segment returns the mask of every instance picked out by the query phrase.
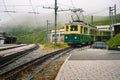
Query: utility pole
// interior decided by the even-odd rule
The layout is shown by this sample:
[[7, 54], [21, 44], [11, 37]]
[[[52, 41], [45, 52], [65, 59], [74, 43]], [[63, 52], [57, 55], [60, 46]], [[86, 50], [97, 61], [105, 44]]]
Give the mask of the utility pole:
[[113, 7], [109, 7], [109, 14], [110, 24], [111, 36], [112, 38], [112, 28], [114, 23], [115, 25], [116, 21], [116, 3]]
[[111, 26], [116, 23], [116, 3], [113, 7], [109, 7], [109, 13], [110, 25]]
[[50, 41], [49, 40], [49, 37], [48, 39], [49, 36], [48, 37], [49, 34], [49, 28], [50, 24], [48, 20], [47, 21], [47, 27], [46, 38], [46, 42]]
[[47, 19], [47, 27], [46, 38], [46, 44], [48, 41], [48, 24], [49, 24]]
[[42, 7], [45, 8], [50, 9], [54, 9], [55, 13], [55, 23], [54, 27], [55, 31], [54, 38], [54, 42], [56, 45], [57, 39], [56, 33], [57, 23], [57, 10], [58, 12], [57, 0], [55, 0], [55, 7], [54, 8], [50, 7]]
[[93, 26], [93, 16], [91, 16], [91, 23]]
[[55, 45], [57, 41], [56, 31], [57, 25], [57, 11], [58, 9], [57, 4], [57, 0], [55, 0]]

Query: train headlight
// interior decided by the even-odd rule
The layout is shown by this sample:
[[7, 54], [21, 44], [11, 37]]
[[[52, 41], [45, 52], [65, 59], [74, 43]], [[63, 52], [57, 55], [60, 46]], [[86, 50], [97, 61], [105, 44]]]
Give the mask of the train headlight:
[[76, 35], [74, 38], [77, 39]]
[[67, 39], [69, 37], [66, 36], [65, 38]]

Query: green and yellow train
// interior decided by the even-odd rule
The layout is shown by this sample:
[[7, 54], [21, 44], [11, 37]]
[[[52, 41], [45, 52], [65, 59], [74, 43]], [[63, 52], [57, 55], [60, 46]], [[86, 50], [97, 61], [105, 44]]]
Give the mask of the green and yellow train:
[[84, 23], [86, 22], [80, 21], [73, 21], [73, 22], [65, 24], [64, 29], [64, 42], [68, 43], [68, 45], [83, 45], [90, 44], [96, 41], [98, 41], [109, 40], [111, 36], [111, 31], [102, 31], [97, 29], [96, 27], [89, 24]]

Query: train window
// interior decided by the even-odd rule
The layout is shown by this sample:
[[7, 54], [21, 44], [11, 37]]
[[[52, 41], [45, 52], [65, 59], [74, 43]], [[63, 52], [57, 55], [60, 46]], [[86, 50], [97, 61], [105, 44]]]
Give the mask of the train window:
[[86, 32], [84, 33], [88, 34], [88, 28], [86, 28]]
[[67, 24], [66, 26], [66, 30], [67, 32], [69, 28]]
[[84, 26], [84, 32], [86, 35], [86, 28]]
[[84, 33], [87, 34], [88, 33], [88, 29], [86, 28], [84, 28]]
[[71, 25], [71, 29], [69, 30], [74, 31], [78, 31], [78, 29], [77, 25]]
[[94, 34], [94, 30], [92, 28], [90, 31], [90, 34]]
[[81, 28], [81, 35], [82, 33], [83, 29], [82, 31], [83, 27], [82, 25]]

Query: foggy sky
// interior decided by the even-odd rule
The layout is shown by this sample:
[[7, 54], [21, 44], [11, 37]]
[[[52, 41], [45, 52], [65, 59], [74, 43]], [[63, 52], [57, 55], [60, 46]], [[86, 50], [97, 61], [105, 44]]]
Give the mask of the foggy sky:
[[[13, 18], [19, 17], [23, 15], [30, 16], [28, 15], [34, 16], [34, 14], [29, 14], [26, 12], [34, 12], [32, 11], [40, 12], [39, 16], [43, 16], [40, 14], [53, 14], [54, 12], [54, 10], [50, 9], [52, 10], [48, 9], [43, 9], [43, 6], [50, 7], [48, 6], [54, 7], [54, 0], [31, 0], [32, 2], [33, 7], [29, 6], [26, 5], [31, 5], [30, 2], [30, 0], [4, 0], [6, 5], [7, 5], [7, 11], [8, 10], [17, 11], [19, 12], [17, 13], [9, 13], [9, 14], [2, 11], [5, 11], [6, 9], [5, 9], [3, 0], [0, 0], [0, 19], [3, 21], [0, 21], [1, 22], [8, 21], [6, 20], [11, 20]], [[117, 6], [117, 13], [120, 13], [120, 1], [118, 0], [58, 0], [58, 6], [60, 10], [60, 8], [64, 9], [68, 9], [73, 7], [77, 8], [81, 8], [86, 12], [83, 14], [90, 15], [107, 15], [108, 17], [108, 10], [107, 10], [109, 6], [114, 6], [115, 3]], [[63, 13], [62, 11], [61, 13]], [[58, 14], [60, 14], [59, 12]], [[36, 16], [38, 16], [37, 14]]]

